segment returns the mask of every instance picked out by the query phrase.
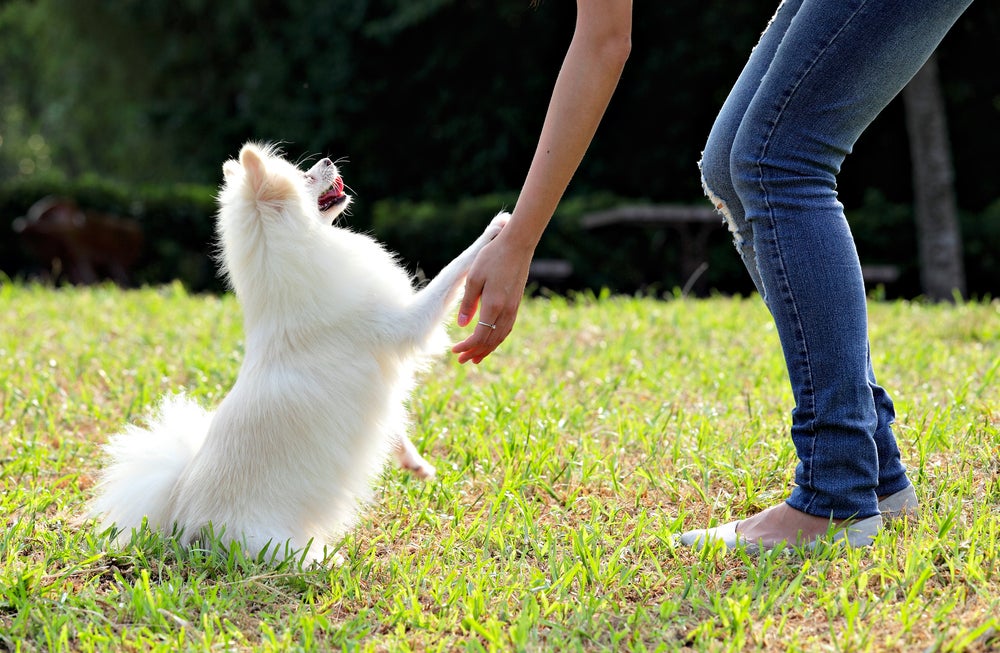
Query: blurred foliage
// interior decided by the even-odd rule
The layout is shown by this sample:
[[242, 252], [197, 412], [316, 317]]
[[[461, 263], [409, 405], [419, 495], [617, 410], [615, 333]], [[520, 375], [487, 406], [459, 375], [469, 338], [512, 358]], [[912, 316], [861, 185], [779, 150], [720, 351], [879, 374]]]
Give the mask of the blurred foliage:
[[[362, 198], [450, 199], [519, 188], [574, 21], [574, 2], [546, 1], [534, 8], [527, 0], [353, 0], [212, 3], [205, 0], [8, 0], [0, 5], [0, 177], [29, 176], [42, 172], [75, 177], [88, 172], [132, 182], [181, 181], [216, 184], [221, 163], [247, 139], [282, 141], [293, 157], [346, 156], [348, 180]], [[742, 0], [728, 3], [646, 3], [636, 7], [632, 54], [617, 94], [570, 192], [605, 191], [663, 201], [701, 201], [696, 161], [715, 114], [776, 4], [775, 0]], [[988, 67], [969, 64], [990, 60], [1000, 32], [1000, 5], [976, 2], [944, 42], [940, 60], [953, 120], [953, 140], [962, 204], [979, 210], [997, 198], [992, 175], [980, 174], [982, 160], [999, 146], [1000, 80]], [[840, 179], [847, 204], [860, 202], [869, 187], [881, 188], [893, 201], [909, 201], [906, 134], [896, 105], [863, 138]]]
[[[152, 247], [143, 266], [147, 280], [162, 279], [173, 271], [197, 288], [218, 288], [210, 266], [200, 262], [211, 249], [212, 188], [221, 180], [220, 167], [247, 139], [282, 142], [291, 159], [336, 157], [356, 198], [351, 223], [361, 230], [375, 229], [414, 263], [454, 254], [502, 205], [511, 208], [531, 157], [551, 89], [574, 26], [574, 2], [550, 0], [533, 8], [528, 0], [349, 0], [265, 2], [258, 0], [0, 0], [0, 182], [7, 182], [0, 201], [1, 229], [46, 191], [73, 193], [80, 202], [141, 219]], [[626, 230], [593, 240], [578, 231], [572, 218], [612, 198], [689, 203], [703, 202], [696, 163], [713, 118], [775, 6], [777, 0], [740, 0], [728, 3], [645, 3], [636, 6], [632, 54], [606, 117], [537, 256], [578, 257], [582, 284], [637, 284], [651, 265], [672, 269], [670, 248], [656, 247], [648, 232]], [[988, 65], [1000, 33], [1000, 4], [974, 3], [942, 45], [939, 58], [949, 113], [959, 201], [966, 233], [970, 288], [997, 288], [997, 196], [995, 153], [1000, 147], [1000, 79]], [[901, 104], [897, 100], [862, 138], [840, 176], [841, 200], [849, 207], [862, 254], [870, 260], [903, 259], [904, 274], [915, 274], [909, 157]], [[712, 248], [712, 282], [742, 290], [747, 281], [726, 238]], [[20, 271], [24, 256], [10, 237], [0, 239], [0, 269]]]
[[[37, 176], [0, 183], [0, 215], [22, 216], [40, 196], [75, 197], [81, 206], [139, 220], [147, 240], [132, 279], [135, 284], [161, 284], [180, 279], [190, 291], [220, 292], [226, 288], [214, 261], [215, 186], [187, 184], [150, 184], [130, 186], [90, 175], [71, 181]], [[627, 293], [669, 293], [692, 280], [682, 277], [677, 237], [673, 229], [625, 226], [586, 230], [581, 225], [581, 218], [589, 213], [647, 201], [603, 192], [572, 196], [561, 203], [537, 250], [536, 259], [559, 259], [572, 265], [572, 275], [553, 287], [557, 290], [605, 289]], [[497, 210], [512, 208], [517, 193], [506, 192], [439, 202], [390, 199], [375, 202], [366, 218], [352, 215], [341, 218], [340, 226], [374, 235], [396, 254], [417, 280], [431, 277], [476, 238]], [[882, 292], [885, 297], [914, 297], [921, 293], [911, 206], [891, 202], [879, 191], [870, 191], [861, 207], [847, 212], [863, 263], [897, 266], [901, 277]], [[1000, 204], [999, 200], [979, 213], [961, 212], [962, 229], [966, 237], [965, 258], [970, 297], [995, 296], [1000, 284]], [[721, 223], [707, 241], [708, 266], [700, 280], [703, 288], [728, 294], [748, 294], [754, 289]], [[17, 276], [45, 275], [49, 270], [26, 254], [16, 237], [0, 238], [0, 269]]]

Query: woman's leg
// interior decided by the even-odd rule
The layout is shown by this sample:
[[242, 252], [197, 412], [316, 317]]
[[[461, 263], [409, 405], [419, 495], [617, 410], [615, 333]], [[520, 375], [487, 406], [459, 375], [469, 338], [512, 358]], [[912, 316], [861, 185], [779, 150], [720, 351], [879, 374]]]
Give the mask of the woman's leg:
[[746, 215], [733, 187], [731, 164], [732, 145], [745, 113], [770, 65], [793, 16], [801, 5], [802, 0], [787, 0], [780, 5], [750, 56], [742, 72], [722, 107], [710, 132], [708, 140], [699, 165], [702, 173], [702, 184], [706, 194], [724, 218], [727, 226], [733, 235], [735, 246], [759, 293], [764, 297], [764, 290], [760, 279], [753, 242], [753, 232], [746, 220]]
[[[836, 191], [836, 174], [859, 135], [916, 72], [971, 0], [793, 0], [783, 3], [723, 109], [710, 137], [701, 168], [707, 192], [727, 218], [741, 253], [778, 326], [796, 402], [791, 433], [800, 461], [796, 471], [796, 487], [787, 503], [797, 511], [826, 518], [862, 518], [877, 514], [876, 494], [891, 494], [908, 485], [891, 430], [893, 415], [891, 399], [874, 381], [868, 349], [865, 293], [856, 251]], [[724, 165], [728, 148], [729, 175]]]

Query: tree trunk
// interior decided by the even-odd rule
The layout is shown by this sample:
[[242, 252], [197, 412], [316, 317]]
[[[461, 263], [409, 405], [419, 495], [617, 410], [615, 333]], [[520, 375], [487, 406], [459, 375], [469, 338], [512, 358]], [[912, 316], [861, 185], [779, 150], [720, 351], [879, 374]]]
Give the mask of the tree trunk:
[[947, 125], [935, 54], [930, 59], [904, 89], [903, 94], [912, 163], [915, 209], [922, 286], [925, 296], [936, 301], [953, 301], [956, 294], [965, 295], [965, 281], [962, 246], [953, 181], [954, 174], [947, 131]]

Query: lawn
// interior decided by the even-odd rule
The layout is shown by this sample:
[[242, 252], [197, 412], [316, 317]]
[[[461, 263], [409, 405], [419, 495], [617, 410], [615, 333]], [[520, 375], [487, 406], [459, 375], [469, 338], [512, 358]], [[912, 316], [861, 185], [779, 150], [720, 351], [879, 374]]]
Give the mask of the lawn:
[[184, 389], [208, 405], [219, 401], [235, 378], [242, 352], [240, 314], [233, 297], [190, 296], [177, 286], [124, 292], [109, 287], [58, 290], [8, 283], [0, 286], [0, 518], [0, 651], [233, 650], [276, 651], [630, 651], [655, 650], [984, 651], [1000, 649], [1000, 302], [941, 306], [904, 302], [870, 304], [875, 371], [897, 400], [897, 437], [922, 501], [920, 519], [886, 529], [870, 549], [752, 555], [678, 547], [673, 536], [684, 529], [744, 516], [783, 499], [791, 485], [795, 454], [787, 436], [791, 399], [774, 328], [757, 299], [658, 300], [614, 297], [527, 300], [509, 342], [480, 366], [461, 366], [443, 355], [413, 397], [414, 440], [439, 471], [429, 484], [387, 467], [372, 507], [339, 549], [347, 562], [336, 569], [300, 571], [290, 564], [268, 567], [217, 547], [188, 551], [147, 533], [120, 550], [78, 518], [100, 464], [99, 446], [128, 420], [138, 419], [162, 393]]

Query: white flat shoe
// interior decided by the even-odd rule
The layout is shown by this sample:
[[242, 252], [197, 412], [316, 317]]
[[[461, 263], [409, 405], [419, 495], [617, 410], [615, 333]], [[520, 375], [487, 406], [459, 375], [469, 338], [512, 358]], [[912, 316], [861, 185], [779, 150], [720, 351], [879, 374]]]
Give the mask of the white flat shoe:
[[878, 502], [878, 507], [883, 519], [886, 523], [890, 523], [899, 519], [908, 518], [917, 518], [919, 502], [912, 484], [902, 490], [886, 497]]
[[[736, 527], [741, 521], [737, 520], [712, 528], [688, 531], [681, 534], [679, 540], [682, 545], [694, 547], [698, 549], [715, 542], [721, 542], [729, 550], [746, 543], [746, 539], [736, 532]], [[756, 548], [756, 544], [751, 546]]]
[[[713, 528], [693, 530], [681, 534], [679, 540], [682, 545], [691, 546], [697, 549], [716, 542], [721, 542], [727, 550], [742, 546], [747, 553], [756, 553], [762, 550], [771, 550], [778, 545], [787, 550], [795, 548], [785, 541], [769, 545], [762, 542], [752, 542], [737, 532], [736, 528], [741, 520], [737, 520]], [[820, 542], [841, 542], [851, 547], [868, 546], [872, 544], [876, 535], [883, 525], [883, 519], [881, 513], [871, 517], [846, 523], [843, 527], [836, 530], [829, 539], [821, 536], [803, 545], [807, 548], [814, 548]]]

